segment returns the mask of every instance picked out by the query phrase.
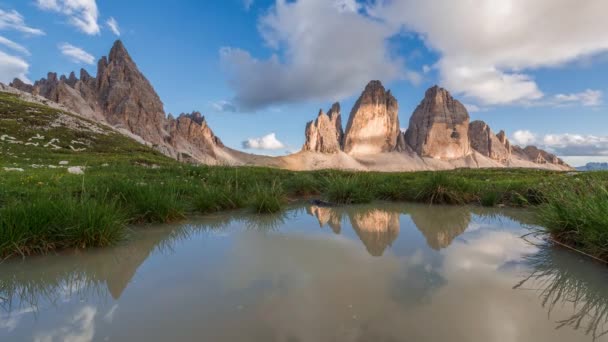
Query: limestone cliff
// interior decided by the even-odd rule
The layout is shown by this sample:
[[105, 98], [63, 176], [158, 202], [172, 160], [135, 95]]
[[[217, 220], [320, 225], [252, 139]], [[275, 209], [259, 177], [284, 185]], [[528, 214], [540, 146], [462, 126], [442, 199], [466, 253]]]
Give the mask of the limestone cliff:
[[445, 160], [463, 158], [471, 153], [470, 143], [468, 135], [469, 127], [469, 115], [465, 107], [458, 101], [453, 98], [447, 90], [434, 86], [426, 91], [424, 98], [411, 117], [409, 125], [405, 135], [405, 140], [412, 149], [421, 156]]
[[398, 103], [391, 93], [384, 88], [380, 81], [371, 81], [360, 96], [351, 112], [345, 134], [343, 148], [345, 153], [352, 154], [373, 154], [393, 151], [397, 145], [400, 130], [398, 114]]
[[305, 151], [325, 153], [338, 153], [341, 149], [343, 133], [340, 109], [339, 103], [335, 103], [326, 115], [321, 109], [316, 120], [307, 123], [305, 132], [306, 140], [303, 149]]
[[503, 132], [501, 130], [501, 136], [494, 135], [490, 127], [484, 121], [472, 121], [469, 126], [469, 137], [472, 148], [481, 154], [492, 159], [505, 164], [511, 157], [511, 150], [510, 145]]

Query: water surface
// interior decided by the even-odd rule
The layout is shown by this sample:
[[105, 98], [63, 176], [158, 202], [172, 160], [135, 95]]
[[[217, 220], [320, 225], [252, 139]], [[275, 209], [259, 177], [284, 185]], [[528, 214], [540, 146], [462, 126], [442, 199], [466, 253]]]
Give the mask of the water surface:
[[606, 268], [560, 248], [552, 247], [533, 237], [520, 238], [529, 232], [529, 214], [523, 211], [381, 203], [372, 205], [337, 208], [298, 206], [278, 215], [261, 216], [238, 212], [198, 218], [186, 223], [135, 229], [130, 240], [117, 248], [66, 252], [59, 255], [8, 261], [0, 265], [0, 341], [436, 341], [608, 341], [608, 277]]

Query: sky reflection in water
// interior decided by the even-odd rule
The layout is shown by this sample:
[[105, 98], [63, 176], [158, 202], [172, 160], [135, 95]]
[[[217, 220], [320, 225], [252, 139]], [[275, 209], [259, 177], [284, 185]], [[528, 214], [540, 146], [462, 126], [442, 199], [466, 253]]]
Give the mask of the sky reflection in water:
[[333, 208], [301, 206], [277, 215], [261, 216], [240, 212], [195, 219], [187, 224], [151, 227], [135, 231], [131, 241], [114, 248], [11, 261], [0, 265], [0, 341], [169, 341], [405, 341], [606, 341], [608, 297], [606, 268], [569, 252], [544, 245], [533, 245], [519, 238], [528, 232], [529, 215], [523, 211], [381, 203], [376, 205]]

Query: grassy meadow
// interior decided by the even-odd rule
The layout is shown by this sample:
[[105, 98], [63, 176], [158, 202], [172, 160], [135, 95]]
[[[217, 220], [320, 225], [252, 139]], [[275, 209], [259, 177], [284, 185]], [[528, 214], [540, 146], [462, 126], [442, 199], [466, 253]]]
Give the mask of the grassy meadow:
[[[517, 169], [473, 170], [466, 169], [438, 172], [386, 173], [331, 171], [297, 172], [267, 168], [206, 166], [180, 164], [147, 147], [104, 127], [43, 106], [26, 103], [11, 95], [0, 93], [0, 216], [0, 258], [38, 254], [66, 248], [102, 247], [114, 244], [125, 238], [131, 224], [178, 222], [189, 215], [247, 208], [256, 213], [272, 213], [282, 210], [290, 201], [313, 197], [339, 204], [367, 203], [375, 200], [420, 202], [432, 204], [476, 204], [485, 206], [536, 207], [538, 220], [557, 240], [599, 257], [608, 258], [608, 173], [562, 173], [547, 171]], [[84, 174], [69, 173], [70, 166], [84, 169]]]

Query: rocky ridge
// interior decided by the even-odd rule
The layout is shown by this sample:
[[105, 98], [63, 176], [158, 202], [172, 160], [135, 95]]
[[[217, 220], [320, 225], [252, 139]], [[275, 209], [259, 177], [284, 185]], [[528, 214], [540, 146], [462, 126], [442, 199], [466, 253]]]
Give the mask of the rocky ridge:
[[[440, 169], [459, 167], [531, 167], [559, 169], [570, 169], [565, 163], [554, 155], [533, 146], [523, 148], [512, 146], [504, 131], [494, 134], [493, 130], [483, 121], [470, 121], [470, 117], [464, 105], [452, 97], [448, 91], [437, 86], [432, 87], [426, 91], [425, 96], [412, 115], [408, 129], [403, 134], [399, 129], [398, 106], [396, 99], [382, 85], [379, 81], [372, 81], [366, 87], [350, 114], [346, 132], [340, 141], [341, 131], [340, 122], [321, 112], [316, 121], [309, 122], [306, 128], [303, 152], [314, 152], [322, 154], [333, 154], [341, 152], [360, 164], [367, 165], [376, 164], [377, 169], [386, 171], [409, 170]], [[394, 170], [390, 169], [388, 165], [392, 160], [406, 165], [396, 166]], [[391, 154], [393, 158], [380, 158], [385, 154]], [[325, 160], [323, 165], [332, 165]], [[336, 103], [333, 108], [340, 106]], [[329, 141], [331, 148], [327, 148]]]
[[215, 136], [200, 113], [184, 114], [175, 119], [166, 117], [162, 101], [150, 83], [141, 72], [122, 43], [119, 39], [114, 44], [108, 56], [100, 59], [97, 66], [97, 76], [93, 77], [82, 68], [78, 79], [73, 71], [67, 78], [64, 74], [58, 78], [56, 73], [48, 73], [47, 77], [37, 81], [31, 86], [16, 78], [9, 86], [28, 93], [44, 97], [65, 107], [87, 118], [102, 122], [135, 135], [170, 157], [183, 161], [213, 163], [217, 150], [224, 147], [220, 140]]
[[108, 56], [99, 60], [95, 78], [82, 68], [78, 78], [74, 72], [67, 76], [53, 73], [31, 85], [15, 78], [10, 87], [2, 86], [0, 90], [27, 94], [32, 100], [46, 99], [79, 115], [107, 125], [180, 161], [209, 164], [258, 165], [300, 170], [331, 168], [384, 171], [404, 171], [449, 169], [461, 167], [525, 167], [567, 170], [572, 169], [554, 155], [533, 146], [523, 148], [512, 146], [503, 131], [495, 135], [488, 125], [480, 121], [471, 122], [466, 108], [445, 89], [435, 86], [427, 90], [424, 98], [411, 116], [409, 128], [403, 134], [400, 127], [398, 114], [399, 106], [394, 96], [378, 81], [369, 82], [351, 111], [345, 132], [342, 128], [341, 107], [336, 102], [326, 114], [321, 110], [316, 119], [306, 125], [306, 141], [301, 152], [282, 157], [256, 156], [227, 148], [214, 133], [201, 113], [180, 114], [177, 118], [165, 115], [163, 103], [151, 84], [140, 71], [121, 41], [116, 41]]

